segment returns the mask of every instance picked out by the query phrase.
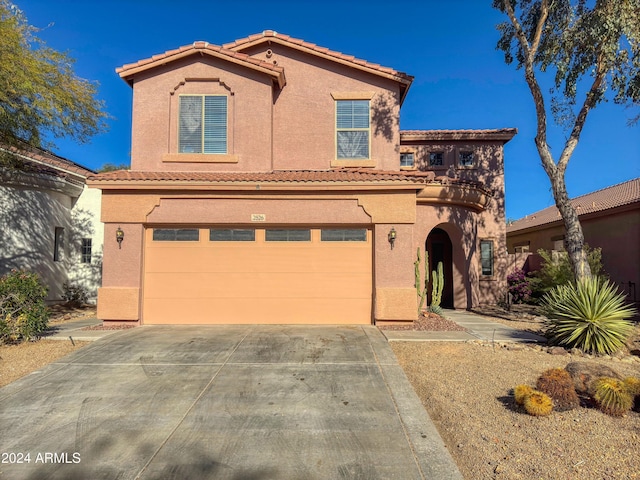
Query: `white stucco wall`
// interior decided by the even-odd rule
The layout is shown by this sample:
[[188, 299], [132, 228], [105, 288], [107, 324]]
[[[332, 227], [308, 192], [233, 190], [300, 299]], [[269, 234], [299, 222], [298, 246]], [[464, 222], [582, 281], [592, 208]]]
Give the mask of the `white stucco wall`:
[[66, 280], [68, 241], [63, 247], [60, 261], [54, 261], [54, 247], [55, 227], [64, 228], [65, 240], [71, 228], [70, 215], [72, 198], [63, 193], [14, 185], [6, 186], [0, 185], [0, 267], [0, 276], [14, 269], [24, 269], [38, 273], [48, 289], [47, 301], [55, 301], [61, 298], [63, 284]]
[[[97, 189], [91, 189], [86, 186], [71, 211], [71, 230], [68, 280], [70, 284], [83, 287], [89, 292], [89, 303], [95, 303], [97, 298], [97, 290], [101, 283], [102, 261], [104, 230], [104, 224], [100, 221], [101, 191]], [[92, 239], [92, 254], [91, 263], [82, 263], [82, 239]]]
[[[0, 180], [0, 276], [14, 269], [23, 269], [38, 273], [48, 289], [47, 302], [61, 302], [64, 283], [76, 284], [86, 288], [90, 296], [89, 301], [95, 302], [101, 279], [103, 226], [100, 220], [100, 191], [77, 185], [73, 185], [63, 180], [37, 174], [11, 173], [4, 171]], [[81, 264], [81, 238], [92, 238], [92, 264]], [[63, 228], [63, 239], [60, 258], [54, 261], [55, 228]]]

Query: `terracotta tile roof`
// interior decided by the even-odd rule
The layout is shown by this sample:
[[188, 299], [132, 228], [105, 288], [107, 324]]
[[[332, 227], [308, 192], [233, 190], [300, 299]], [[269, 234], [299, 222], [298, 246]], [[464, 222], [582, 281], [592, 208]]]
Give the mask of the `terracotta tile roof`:
[[281, 184], [328, 184], [335, 183], [372, 184], [418, 185], [431, 184], [452, 184], [469, 185], [480, 189], [487, 194], [491, 193], [480, 183], [444, 177], [436, 177], [433, 172], [411, 171], [384, 171], [361, 168], [345, 168], [320, 171], [304, 170], [291, 170], [264, 172], [150, 172], [122, 170], [98, 174], [90, 176], [88, 180], [97, 186], [113, 184], [167, 183], [167, 185], [178, 183], [185, 184], [228, 184], [233, 185], [262, 183]]
[[316, 171], [308, 170], [291, 170], [264, 172], [151, 172], [119, 170], [91, 176], [89, 180], [95, 180], [103, 182], [114, 181], [139, 181], [172, 182], [178, 181], [187, 182], [238, 183], [247, 182], [251, 183], [260, 182], [293, 182], [297, 183], [336, 182], [378, 182], [382, 181], [422, 183], [427, 179], [433, 179], [434, 175], [430, 172], [409, 173], [399, 172], [375, 171], [365, 169], [338, 168], [331, 170]]
[[85, 177], [95, 173], [94, 171], [63, 157], [61, 157], [47, 150], [26, 145], [22, 148], [10, 147], [0, 147], [0, 150], [11, 153], [24, 162], [24, 170], [36, 173], [40, 173], [57, 176], [63, 178], [70, 174]]
[[452, 130], [404, 130], [400, 131], [400, 139], [407, 142], [412, 141], [441, 140], [445, 141], [456, 140], [478, 140], [487, 139], [508, 141], [517, 134], [517, 128], [503, 128], [504, 129]]
[[280, 87], [284, 86], [284, 69], [281, 67], [268, 62], [257, 59], [243, 53], [234, 51], [203, 41], [197, 41], [192, 44], [184, 46], [158, 54], [146, 59], [140, 60], [134, 63], [126, 64], [116, 69], [116, 71], [124, 80], [130, 80], [131, 76], [142, 71], [197, 53], [202, 53], [207, 54], [242, 64], [250, 68], [259, 69], [268, 73], [277, 78]]
[[363, 67], [393, 76], [405, 82], [411, 83], [413, 77], [402, 72], [357, 58], [351, 55], [346, 54], [328, 49], [309, 42], [270, 30], [266, 30], [261, 33], [255, 34], [249, 36], [223, 45], [223, 48], [234, 50], [241, 50], [265, 41], [270, 41], [303, 49], [307, 51]]
[[[622, 183], [577, 197], [571, 200], [571, 203], [576, 209], [579, 216], [607, 210], [634, 203], [640, 202], [640, 177]], [[510, 233], [555, 222], [561, 220], [560, 214], [556, 206], [551, 206], [520, 219], [507, 226], [507, 233]]]

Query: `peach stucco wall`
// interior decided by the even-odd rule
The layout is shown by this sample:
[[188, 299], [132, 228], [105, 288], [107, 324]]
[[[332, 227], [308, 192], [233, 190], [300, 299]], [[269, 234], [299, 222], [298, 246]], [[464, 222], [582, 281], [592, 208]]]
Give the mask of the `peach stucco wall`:
[[[356, 70], [281, 46], [273, 46], [272, 61], [285, 68], [287, 82], [281, 91], [272, 86], [269, 76], [250, 69], [207, 57], [193, 56], [137, 75], [133, 85], [132, 170], [189, 171], [261, 171], [289, 169], [327, 169], [336, 164], [335, 105], [334, 95], [371, 96], [371, 161], [357, 160], [356, 164], [389, 170], [397, 169], [399, 136], [399, 86], [391, 80]], [[228, 155], [199, 155], [191, 163], [185, 155], [177, 156], [177, 104], [179, 95], [188, 93], [228, 95]], [[266, 56], [262, 50], [254, 54], [259, 58]]]
[[[282, 45], [258, 46], [245, 52], [259, 59], [274, 62], [285, 68], [287, 84], [274, 101], [274, 164], [277, 169], [327, 169], [336, 156], [335, 135], [335, 101], [331, 94], [352, 94], [354, 99], [363, 94], [371, 96], [371, 165], [379, 169], [393, 170], [398, 168], [399, 119], [399, 87], [395, 82], [297, 51]], [[267, 49], [272, 52], [267, 59]]]
[[[133, 87], [132, 139], [131, 162], [132, 170], [157, 171], [267, 171], [271, 169], [272, 87], [269, 77], [249, 69], [206, 57], [193, 56], [136, 76]], [[183, 162], [167, 161], [166, 155], [177, 153], [178, 107], [179, 94], [199, 94], [226, 95], [228, 99], [228, 156], [201, 155], [198, 162]], [[214, 159], [223, 163], [210, 163]]]
[[[479, 211], [460, 206], [422, 204], [417, 206], [417, 218], [413, 238], [413, 255], [415, 261], [415, 252], [418, 247], [424, 252], [427, 237], [434, 228], [439, 228], [447, 232], [453, 245], [454, 308], [470, 308], [479, 304], [494, 303], [502, 298], [506, 285], [506, 232], [504, 202], [504, 191], [503, 144], [495, 142], [461, 140], [448, 142], [436, 141], [407, 142], [402, 144], [401, 151], [414, 151], [417, 165], [420, 169], [432, 171], [439, 176], [447, 176], [480, 183], [491, 194], [484, 209]], [[480, 253], [480, 241], [485, 239], [494, 241], [494, 276], [484, 278], [481, 274]], [[462, 150], [474, 151], [475, 163], [474, 167], [459, 167], [457, 160], [457, 153]], [[444, 165], [440, 167], [428, 167], [429, 152], [444, 152]]]

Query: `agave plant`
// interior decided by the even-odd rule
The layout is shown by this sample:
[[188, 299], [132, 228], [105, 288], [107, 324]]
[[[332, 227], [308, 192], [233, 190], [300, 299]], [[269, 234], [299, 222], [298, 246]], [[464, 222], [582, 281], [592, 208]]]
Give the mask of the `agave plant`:
[[541, 303], [545, 313], [549, 318], [546, 335], [551, 342], [559, 345], [578, 348], [586, 352], [605, 354], [612, 353], [622, 348], [633, 330], [633, 324], [627, 320], [635, 314], [635, 308], [624, 304], [624, 296], [617, 291], [616, 287], [607, 280], [596, 276], [573, 284], [562, 285], [553, 289], [544, 296]]

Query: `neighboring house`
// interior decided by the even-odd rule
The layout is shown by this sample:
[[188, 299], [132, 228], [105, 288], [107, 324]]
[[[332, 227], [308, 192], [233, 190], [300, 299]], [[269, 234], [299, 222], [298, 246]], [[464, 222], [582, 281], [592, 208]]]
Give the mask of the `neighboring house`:
[[[572, 199], [571, 203], [578, 213], [586, 243], [592, 248], [600, 247], [602, 251], [602, 261], [605, 272], [628, 296], [630, 301], [640, 301], [640, 215], [640, 177], [632, 180], [606, 188]], [[507, 226], [507, 244], [509, 253], [526, 252], [536, 252], [540, 249], [560, 251], [564, 250], [564, 238], [566, 230], [557, 207], [553, 206], [529, 215]]]
[[503, 147], [516, 133], [516, 129], [399, 131], [400, 108], [413, 80], [412, 76], [268, 30], [220, 47], [201, 41], [116, 69], [133, 90], [131, 170], [90, 176], [88, 185], [102, 189], [102, 219], [105, 223], [104, 276], [98, 302], [98, 317], [108, 322], [128, 321], [147, 324], [286, 323], [365, 324], [413, 320], [418, 316], [414, 265], [418, 248], [428, 251], [432, 269], [443, 260], [445, 276], [443, 306], [463, 309], [498, 300], [505, 288], [506, 249], [504, 207]]
[[11, 157], [16, 167], [0, 166], [0, 276], [14, 269], [24, 269], [38, 273], [48, 288], [47, 302], [58, 302], [62, 300], [63, 287], [65, 283], [84, 287], [89, 294], [89, 300], [95, 303], [101, 278], [103, 226], [100, 222], [100, 192], [85, 186], [87, 176], [96, 173], [82, 166], [43, 149], [26, 148], [19, 151], [0, 148], [2, 154]]

